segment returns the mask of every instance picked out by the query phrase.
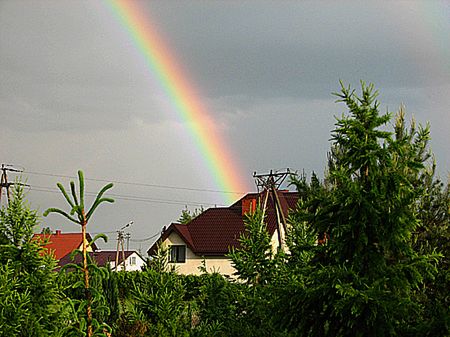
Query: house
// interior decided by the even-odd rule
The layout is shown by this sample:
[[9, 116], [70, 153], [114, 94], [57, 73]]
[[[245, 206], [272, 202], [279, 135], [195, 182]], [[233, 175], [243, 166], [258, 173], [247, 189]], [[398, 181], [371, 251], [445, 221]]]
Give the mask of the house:
[[[67, 256], [73, 251], [77, 249], [81, 250], [83, 241], [82, 234], [80, 233], [62, 233], [61, 230], [56, 230], [56, 232], [51, 234], [42, 233], [40, 234], [34, 234], [32, 239], [41, 241], [42, 243], [47, 242], [44, 246], [44, 248], [48, 254], [52, 254], [55, 258], [55, 259], [60, 261]], [[88, 247], [88, 251], [92, 252], [98, 250], [97, 246], [94, 243]], [[87, 233], [86, 238], [87, 243], [91, 242], [92, 240], [91, 236]], [[62, 266], [61, 264], [58, 265]]]
[[[155, 255], [159, 245], [170, 247], [169, 264], [175, 267], [180, 274], [200, 274], [199, 267], [204, 266], [209, 271], [215, 271], [225, 275], [232, 275], [235, 271], [227, 255], [232, 247], [239, 247], [239, 239], [245, 228], [244, 224], [245, 214], [256, 209], [256, 206], [264, 193], [249, 193], [235, 203], [228, 207], [212, 208], [208, 209], [186, 224], [173, 223], [164, 230], [159, 238], [148, 251], [149, 256]], [[266, 210], [266, 220], [268, 232], [272, 239], [272, 246], [275, 251], [280, 242], [278, 234], [279, 217], [276, 213], [274, 198], [268, 198]], [[294, 208], [298, 200], [298, 193], [289, 191], [276, 191], [284, 217], [288, 215], [289, 210]]]
[[[138, 252], [129, 250], [123, 252], [125, 257], [125, 268], [124, 268], [122, 251], [119, 252], [118, 261], [118, 270], [120, 271], [124, 270], [129, 271], [141, 271], [146, 264], [146, 262], [141, 256]], [[117, 270], [116, 269], [116, 251], [104, 251], [98, 250], [96, 251], [89, 252], [89, 255], [96, 264], [101, 267], [106, 267], [108, 264], [113, 271]], [[81, 255], [76, 255], [72, 261], [70, 254], [60, 260], [61, 267], [70, 263], [81, 263], [82, 259]]]
[[[75, 250], [82, 250], [82, 233], [62, 233], [61, 230], [56, 230], [56, 232], [51, 234], [42, 233], [33, 235], [33, 240], [38, 240], [44, 243], [44, 248], [47, 253], [53, 255], [58, 262], [58, 266], [62, 267], [70, 263], [80, 263], [82, 258], [80, 255], [75, 255], [73, 261], [70, 255]], [[105, 266], [109, 264], [112, 270], [115, 270], [116, 258], [116, 251], [100, 251], [94, 243], [87, 248], [88, 253], [98, 266]], [[125, 251], [125, 270], [130, 271], [140, 271], [147, 262], [135, 251]], [[119, 253], [119, 270], [124, 270], [122, 252]], [[92, 241], [90, 234], [86, 234], [86, 239], [87, 243]]]

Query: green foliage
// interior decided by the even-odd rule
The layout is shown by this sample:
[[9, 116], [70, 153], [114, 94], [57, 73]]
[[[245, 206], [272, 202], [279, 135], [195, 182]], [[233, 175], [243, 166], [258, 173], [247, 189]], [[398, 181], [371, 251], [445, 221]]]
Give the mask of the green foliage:
[[[229, 256], [236, 271], [237, 283], [232, 283], [230, 287], [234, 293], [233, 297], [227, 292], [225, 287], [219, 291], [213, 287], [213, 292], [229, 298], [226, 320], [231, 324], [226, 324], [223, 328], [227, 336], [284, 336], [285, 332], [273, 323], [273, 315], [279, 310], [278, 301], [280, 287], [284, 286], [287, 273], [285, 262], [287, 257], [283, 251], [278, 251], [272, 246], [262, 210], [259, 205], [254, 212], [246, 214], [245, 222], [245, 231], [239, 239], [240, 247], [231, 250]], [[217, 295], [211, 294], [209, 298], [214, 299]], [[221, 321], [219, 316], [215, 316], [215, 320]]]
[[[88, 337], [94, 336], [96, 333], [95, 329], [98, 322], [92, 318], [92, 305], [96, 298], [92, 296], [96, 289], [90, 287], [89, 282], [89, 270], [86, 239], [86, 227], [89, 220], [93, 213], [100, 204], [104, 202], [112, 203], [114, 200], [110, 198], [103, 197], [103, 194], [109, 189], [113, 187], [112, 183], [105, 185], [97, 195], [90, 209], [86, 213], [84, 203], [84, 173], [80, 170], [78, 171], [79, 183], [79, 195], [77, 196], [75, 184], [72, 180], [70, 183], [71, 193], [72, 199], [68, 194], [61, 183], [56, 184], [69, 205], [70, 205], [71, 209], [69, 213], [57, 208], [49, 208], [44, 212], [44, 216], [46, 216], [50, 213], [58, 213], [65, 217], [71, 221], [80, 225], [82, 233], [82, 244], [83, 264], [82, 269], [84, 276], [84, 284], [85, 300], [78, 303], [77, 307], [86, 307], [86, 328]], [[84, 320], [80, 318], [80, 326], [84, 327]], [[75, 218], [75, 213], [78, 218]]]
[[[427, 145], [429, 129], [420, 127], [406, 134], [397, 129], [394, 135], [384, 129], [390, 118], [390, 114], [380, 115], [373, 86], [362, 83], [362, 93], [359, 98], [350, 88], [342, 87], [341, 93], [335, 95], [348, 106], [349, 115], [337, 119], [336, 128], [332, 134], [333, 147], [325, 185], [320, 185], [314, 179], [309, 186], [304, 180], [294, 180], [301, 195], [291, 242], [296, 270], [301, 276], [288, 285], [283, 301], [287, 303], [286, 310], [281, 311], [280, 318], [281, 325], [302, 335], [342, 336], [349, 335], [370, 336], [399, 335], [412, 331], [411, 326], [420, 313], [419, 306], [413, 298], [416, 289], [423, 286], [425, 277], [434, 277], [437, 255], [416, 253], [413, 249], [411, 238], [419, 223], [416, 206], [423, 192], [416, 184], [428, 158]], [[319, 236], [324, 233], [329, 239], [315, 247], [305, 233], [305, 228]], [[288, 315], [295, 307], [301, 307], [301, 311]]]
[[[322, 182], [314, 173], [308, 182], [305, 175], [292, 176], [292, 183], [297, 188], [299, 199], [296, 209], [289, 215], [286, 241], [289, 251], [280, 252], [273, 248], [261, 210], [248, 214], [245, 220], [245, 231], [239, 239], [240, 247], [230, 252], [237, 279], [227, 279], [217, 273], [207, 273], [206, 268], [200, 269], [203, 275], [178, 275], [174, 269], [168, 268], [168, 249], [161, 247], [143, 272], [112, 272], [110, 268], [97, 267], [83, 250], [83, 265], [71, 264], [58, 273], [52, 272], [57, 264], [50, 256], [43, 254], [42, 242], [30, 240], [39, 218], [25, 203], [22, 187], [16, 185], [13, 198], [8, 207], [0, 209], [0, 336], [200, 336], [448, 336], [450, 332], [450, 188], [435, 176], [435, 165], [428, 147], [429, 127], [422, 127], [413, 121], [407, 127], [402, 107], [395, 119], [392, 132], [388, 131], [391, 114], [379, 115], [374, 86], [363, 84], [360, 97], [348, 87], [342, 86], [338, 101], [346, 103], [349, 113], [337, 119], [326, 174]], [[107, 185], [100, 191], [89, 211], [84, 211], [84, 180], [81, 170], [79, 176], [80, 194], [76, 193], [75, 184], [70, 182], [70, 194], [58, 183], [59, 189], [70, 206], [70, 212], [50, 208], [45, 214], [56, 212], [81, 225], [83, 230], [99, 203], [113, 201], [102, 196], [112, 185]], [[185, 210], [179, 221], [186, 224], [199, 213]], [[84, 282], [89, 274], [89, 286]], [[92, 317], [86, 315], [89, 306]]]
[[8, 205], [0, 210], [0, 336], [54, 336], [63, 328], [57, 312], [61, 309], [59, 294], [54, 285], [57, 276], [53, 271], [57, 263], [48, 255], [44, 254], [39, 241], [32, 240], [33, 231], [38, 225], [38, 218], [36, 212], [30, 209], [26, 202], [23, 187], [19, 184], [14, 184], [13, 197]]
[[133, 288], [133, 295], [136, 310], [146, 317], [149, 327], [150, 334], [157, 334], [161, 336], [178, 336], [187, 335], [191, 327], [191, 322], [193, 313], [191, 308], [188, 303], [184, 301], [185, 289], [180, 277], [173, 273], [159, 273], [152, 270], [143, 273], [139, 286]]
[[[78, 171], [79, 183], [79, 195], [77, 196], [75, 185], [73, 181], [70, 182], [71, 194], [72, 198], [69, 196], [64, 187], [61, 183], [57, 183], [57, 186], [63, 195], [68, 204], [70, 205], [71, 209], [69, 213], [57, 208], [50, 208], [45, 211], [43, 215], [46, 216], [50, 213], [56, 213], [60, 214], [71, 221], [78, 224], [82, 225], [88, 222], [93, 213], [100, 204], [104, 202], [112, 203], [115, 201], [111, 198], [103, 197], [103, 194], [109, 189], [113, 187], [112, 182], [104, 186], [97, 195], [90, 209], [86, 213], [84, 203], [84, 173], [80, 170]], [[73, 217], [76, 213], [77, 218]]]
[[182, 224], [187, 224], [199, 215], [204, 211], [203, 207], [199, 208], [201, 209], [196, 209], [191, 213], [187, 208], [183, 209], [179, 219], [178, 220], [179, 223]]
[[157, 272], [171, 272], [175, 271], [175, 266], [169, 264], [170, 247], [162, 245], [158, 243], [156, 251], [154, 255], [148, 260], [147, 265], [145, 269], [151, 269]]
[[38, 217], [35, 211], [31, 210], [26, 203], [23, 189], [19, 184], [15, 184], [12, 193], [13, 196], [6, 208], [4, 206], [0, 211], [0, 244], [5, 245], [9, 245], [10, 248], [18, 249], [22, 248], [30, 242], [33, 235], [33, 230], [38, 224]]
[[[87, 324], [86, 310], [87, 304], [83, 279], [83, 270], [82, 266], [75, 264], [70, 264], [61, 270], [58, 276], [58, 280], [61, 291], [64, 295], [66, 304], [65, 309], [65, 318], [68, 323], [64, 331], [65, 335], [74, 336], [86, 336]], [[103, 287], [103, 283], [109, 279], [108, 269], [104, 267], [98, 267], [90, 261], [89, 265], [90, 275], [90, 292], [92, 296], [90, 302], [92, 309], [92, 330], [93, 336], [101, 337], [106, 336], [106, 332], [110, 332], [111, 328], [107, 323], [111, 313], [111, 309], [112, 305], [108, 301], [107, 295], [110, 289]], [[75, 252], [80, 255], [80, 250]]]
[[325, 242], [329, 235], [322, 230], [311, 225], [315, 215], [319, 213], [325, 200], [327, 200], [328, 189], [325, 185], [321, 183], [315, 173], [313, 172], [310, 183], [307, 182], [306, 175], [302, 174], [301, 176], [291, 175], [291, 184], [295, 185], [299, 194], [297, 209], [305, 210], [302, 212], [291, 212], [288, 219], [289, 227], [286, 240], [289, 250], [289, 256], [288, 260], [289, 268], [299, 268], [307, 266], [312, 263], [318, 263], [321, 261], [325, 251], [325, 246], [316, 244], [319, 238]]
[[418, 300], [421, 305], [423, 314], [418, 330], [417, 335], [426, 336], [438, 336], [450, 333], [450, 298], [449, 294], [450, 284], [450, 187], [448, 182], [446, 186], [441, 180], [435, 177], [435, 162], [422, 174], [419, 184], [425, 190], [417, 206], [418, 217], [420, 222], [413, 236], [414, 248], [417, 252], [424, 254], [439, 253], [443, 255], [439, 261], [437, 268], [439, 272], [435, 277], [425, 278], [425, 286], [419, 289], [416, 295]]
[[20, 279], [14, 276], [15, 270], [8, 264], [0, 265], [0, 307], [2, 308], [0, 312], [0, 328], [1, 326], [0, 336], [20, 336], [22, 326], [27, 324], [28, 321], [33, 320], [33, 315], [31, 305], [30, 307], [31, 297], [30, 293], [27, 289], [22, 289], [22, 285]]
[[[113, 273], [109, 267], [98, 267], [88, 254], [88, 265], [90, 286], [89, 290], [92, 313], [93, 336], [104, 336], [104, 331], [108, 331], [111, 329], [109, 325], [114, 323], [118, 319], [119, 303], [117, 280], [116, 273]], [[84, 273], [84, 268], [82, 264], [71, 263], [64, 266], [61, 271], [59, 277], [59, 283], [68, 303], [67, 307], [70, 313], [71, 325], [67, 328], [66, 333], [71, 333], [75, 336], [84, 335], [87, 325], [87, 318], [85, 314], [87, 303], [85, 296]], [[71, 253], [72, 260], [82, 255], [82, 251], [76, 250]], [[104, 235], [100, 235], [95, 237], [91, 244], [95, 242], [99, 237], [104, 239]]]
[[51, 231], [50, 227], [46, 227], [41, 230], [41, 234], [50, 235], [52, 234], [52, 229]]
[[229, 257], [231, 258], [233, 267], [236, 269], [236, 276], [241, 280], [249, 284], [265, 284], [269, 282], [273, 276], [277, 264], [282, 263], [282, 253], [275, 254], [271, 245], [271, 239], [268, 232], [263, 217], [263, 210], [258, 206], [255, 212], [247, 213], [245, 221], [245, 232], [239, 237], [240, 249], [232, 248]]
[[107, 317], [105, 317], [104, 322], [111, 326], [112, 326], [116, 323], [120, 316], [120, 309], [119, 290], [118, 277], [117, 272], [113, 272], [108, 263], [107, 267], [103, 267], [103, 276], [101, 279], [101, 284], [102, 290], [101, 294], [105, 297], [106, 305], [109, 310]]
[[259, 318], [247, 319], [257, 316], [255, 313], [245, 310], [250, 309], [249, 287], [239, 283], [233, 283], [216, 273], [197, 275], [180, 275], [173, 272], [159, 272], [149, 269], [142, 272], [118, 272], [120, 295], [125, 305], [113, 334], [120, 336], [212, 336], [260, 336], [265, 334], [257, 333], [253, 334], [252, 331], [265, 331], [254, 326]]

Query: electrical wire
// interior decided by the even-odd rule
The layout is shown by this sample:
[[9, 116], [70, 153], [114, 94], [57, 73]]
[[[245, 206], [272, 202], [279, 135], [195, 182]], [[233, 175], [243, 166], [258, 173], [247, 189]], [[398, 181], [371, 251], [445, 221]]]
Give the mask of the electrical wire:
[[[130, 242], [145, 242], [151, 240], [160, 235], [161, 235], [161, 232], [159, 232], [149, 237], [142, 239], [129, 239]], [[100, 232], [89, 232], [89, 233], [94, 235], [101, 234], [114, 234], [118, 232], [116, 231], [104, 231]]]
[[[133, 201], [152, 203], [162, 204], [181, 205], [188, 205], [197, 207], [204, 206], [224, 207], [224, 205], [220, 205], [212, 203], [207, 203], [191, 201], [176, 200], [170, 199], [163, 199], [143, 197], [130, 195], [113, 194], [109, 193], [108, 196], [110, 196], [120, 200]], [[55, 193], [59, 194], [60, 192], [51, 188], [33, 185], [30, 190], [34, 191], [50, 193]], [[86, 195], [96, 196], [96, 193], [90, 192], [85, 192]]]
[[[181, 190], [193, 191], [206, 192], [216, 193], [237, 194], [244, 194], [247, 192], [225, 191], [208, 189], [192, 188], [186, 187], [165, 185], [153, 184], [142, 183], [136, 182], [128, 182], [116, 180], [112, 180], [89, 178], [85, 178], [85, 180], [97, 181], [98, 182], [103, 182], [128, 185], [149, 187], [158, 188], [170, 189]], [[28, 174], [46, 176], [57, 177], [73, 179], [77, 179], [78, 177], [65, 175], [40, 172], [30, 171], [24, 171]]]
[[160, 235], [162, 233], [157, 233], [149, 237], [142, 239], [130, 239], [130, 242], [143, 242], [151, 240]]

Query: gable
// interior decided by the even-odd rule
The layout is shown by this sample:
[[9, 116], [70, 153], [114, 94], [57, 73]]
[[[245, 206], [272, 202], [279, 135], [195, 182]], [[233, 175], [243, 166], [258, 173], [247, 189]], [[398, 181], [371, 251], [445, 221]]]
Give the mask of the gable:
[[[179, 224], [173, 223], [163, 232], [159, 240], [147, 251], [151, 255], [155, 253], [158, 242], [165, 242], [172, 233], [176, 233], [187, 246], [191, 249], [194, 254], [201, 256], [223, 256], [227, 254], [231, 247], [239, 247], [239, 239], [245, 228], [244, 221], [246, 211], [253, 209], [254, 201], [263, 194], [250, 193], [238, 201], [227, 208], [211, 208], [206, 210], [187, 224]], [[286, 191], [278, 191], [278, 195], [284, 215], [287, 216], [290, 209], [294, 208], [298, 200], [298, 193]], [[277, 227], [277, 218], [274, 208], [274, 202], [269, 197], [265, 218], [269, 235], [273, 236]]]
[[[82, 246], [82, 233], [60, 233], [62, 232], [57, 230], [55, 234], [34, 234], [33, 239], [41, 242], [42, 243], [46, 242], [43, 247], [48, 254], [52, 254], [55, 258], [55, 259], [60, 260], [64, 257], [71, 253], [73, 250], [78, 249]], [[97, 247], [94, 242], [90, 250], [97, 250]], [[87, 241], [89, 242], [92, 240], [90, 235], [87, 233]]]

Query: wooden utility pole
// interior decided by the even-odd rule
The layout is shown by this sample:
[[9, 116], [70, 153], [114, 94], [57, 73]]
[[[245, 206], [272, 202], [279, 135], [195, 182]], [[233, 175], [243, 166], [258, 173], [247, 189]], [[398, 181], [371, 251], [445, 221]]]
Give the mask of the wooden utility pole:
[[116, 271], [118, 271], [119, 257], [120, 245], [122, 241], [121, 236], [121, 232], [119, 231], [116, 233], [118, 234], [117, 239], [116, 253], [115, 266]]
[[13, 165], [5, 164], [1, 164], [1, 169], [0, 167], [1, 172], [0, 185], [0, 204], [1, 206], [1, 202], [4, 188], [6, 191], [7, 198], [7, 202], [9, 205], [10, 197], [10, 187], [17, 184], [20, 185], [25, 186], [29, 186], [29, 185], [17, 182], [8, 182], [8, 176], [7, 172], [9, 171], [11, 172], [15, 172], [19, 173], [24, 171], [20, 170], [13, 167]]
[[[122, 252], [122, 256], [123, 270], [126, 271], [125, 251], [124, 244], [125, 238], [127, 238], [127, 242], [129, 240], [130, 236], [129, 232], [125, 235], [123, 230], [133, 224], [133, 221], [131, 221], [125, 225], [120, 229], [117, 232], [117, 237], [116, 256], [116, 260], [115, 265], [116, 271], [119, 271], [119, 259], [120, 251]], [[128, 251], [128, 246], [127, 249]]]
[[256, 184], [258, 189], [258, 193], [265, 193], [263, 205], [263, 219], [266, 211], [268, 198], [270, 196], [273, 203], [275, 212], [277, 219], [278, 247], [279, 250], [284, 250], [285, 246], [285, 237], [287, 228], [287, 224], [286, 220], [280, 201], [277, 191], [288, 175], [290, 175], [290, 170], [286, 168], [286, 171], [282, 172], [273, 172], [272, 170], [267, 174], [257, 174], [255, 171], [253, 175], [255, 179]]

